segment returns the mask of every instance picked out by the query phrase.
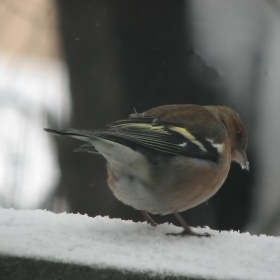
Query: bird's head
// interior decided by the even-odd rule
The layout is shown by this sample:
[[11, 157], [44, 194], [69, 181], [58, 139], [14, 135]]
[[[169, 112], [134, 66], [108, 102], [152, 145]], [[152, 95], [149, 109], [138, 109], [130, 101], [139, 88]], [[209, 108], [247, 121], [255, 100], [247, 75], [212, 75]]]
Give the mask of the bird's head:
[[249, 163], [247, 159], [246, 151], [248, 138], [246, 130], [243, 122], [238, 113], [237, 113], [233, 110], [230, 108], [223, 106], [220, 107], [221, 113], [221, 117], [227, 128], [229, 135], [229, 137], [231, 144], [232, 160], [240, 164], [241, 168], [246, 170], [249, 171]]

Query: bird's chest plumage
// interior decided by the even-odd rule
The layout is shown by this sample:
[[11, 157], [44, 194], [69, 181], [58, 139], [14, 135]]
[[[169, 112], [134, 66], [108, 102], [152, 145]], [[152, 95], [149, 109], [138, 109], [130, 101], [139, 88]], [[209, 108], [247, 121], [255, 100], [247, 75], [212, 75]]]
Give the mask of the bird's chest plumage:
[[[129, 149], [124, 156], [118, 160], [107, 157], [108, 163], [108, 184], [114, 195], [122, 202], [139, 210], [145, 210], [153, 214], [166, 214], [183, 211], [197, 205], [211, 197], [220, 187], [224, 181], [228, 172], [230, 161], [224, 161], [223, 166], [227, 171], [224, 176], [219, 176], [221, 167], [207, 161], [184, 157], [159, 157], [151, 163], [149, 160], [140, 153]], [[206, 174], [207, 179], [205, 182], [203, 174]]]
[[110, 188], [113, 193], [118, 199], [124, 203], [133, 207], [136, 209], [141, 210], [152, 209], [155, 204], [161, 200], [157, 191], [151, 181], [150, 178], [151, 169], [149, 169], [149, 163], [140, 153], [135, 159], [135, 161], [129, 162], [122, 160], [120, 162], [112, 161], [108, 161], [107, 167], [108, 169], [108, 179], [107, 181]]

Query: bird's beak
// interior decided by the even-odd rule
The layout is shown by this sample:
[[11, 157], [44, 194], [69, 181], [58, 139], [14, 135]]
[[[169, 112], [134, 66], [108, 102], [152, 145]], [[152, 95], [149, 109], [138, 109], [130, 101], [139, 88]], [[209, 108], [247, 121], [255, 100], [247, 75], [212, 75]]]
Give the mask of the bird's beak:
[[247, 156], [244, 150], [236, 149], [235, 148], [233, 159], [234, 161], [240, 164], [241, 168], [246, 170], [249, 171], [249, 163], [247, 159]]

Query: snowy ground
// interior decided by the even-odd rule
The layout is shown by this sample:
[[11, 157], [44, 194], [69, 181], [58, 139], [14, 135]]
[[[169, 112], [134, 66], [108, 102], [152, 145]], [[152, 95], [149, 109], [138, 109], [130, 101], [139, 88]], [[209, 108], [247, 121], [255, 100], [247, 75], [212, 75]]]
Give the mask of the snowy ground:
[[104, 217], [91, 218], [83, 215], [65, 214], [55, 214], [41, 210], [30, 211], [26, 210], [0, 209], [0, 255], [21, 256], [31, 258], [80, 264], [96, 267], [155, 274], [160, 275], [176, 275], [220, 279], [266, 279], [273, 280], [280, 279], [280, 237], [253, 236], [236, 232], [219, 232], [208, 229], [195, 229], [200, 232], [208, 232], [214, 235], [210, 238], [168, 236], [164, 233], [180, 232], [181, 229], [169, 224], [164, 224], [154, 228], [144, 223], [137, 223]]

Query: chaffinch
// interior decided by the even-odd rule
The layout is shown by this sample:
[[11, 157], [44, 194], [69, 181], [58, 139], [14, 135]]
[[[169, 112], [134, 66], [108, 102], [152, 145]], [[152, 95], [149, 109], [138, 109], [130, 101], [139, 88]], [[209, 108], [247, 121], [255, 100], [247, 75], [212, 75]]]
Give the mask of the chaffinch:
[[108, 182], [109, 187], [117, 199], [141, 211], [148, 223], [155, 226], [156, 224], [148, 213], [165, 215], [173, 212], [185, 230], [180, 235], [211, 236], [207, 233], [201, 234], [194, 232], [184, 220], [179, 213], [196, 206], [207, 200], [217, 192], [226, 179], [232, 161], [239, 163], [242, 169], [249, 170], [249, 163], [246, 156], [247, 134], [240, 116], [231, 108], [224, 106], [202, 106], [185, 104], [187, 105], [167, 105], [154, 108], [142, 113], [131, 114], [128, 119], [117, 121], [109, 125], [108, 129], [101, 130], [81, 129], [45, 129], [55, 134], [69, 136], [89, 142], [76, 150], [100, 154], [107, 160]]

